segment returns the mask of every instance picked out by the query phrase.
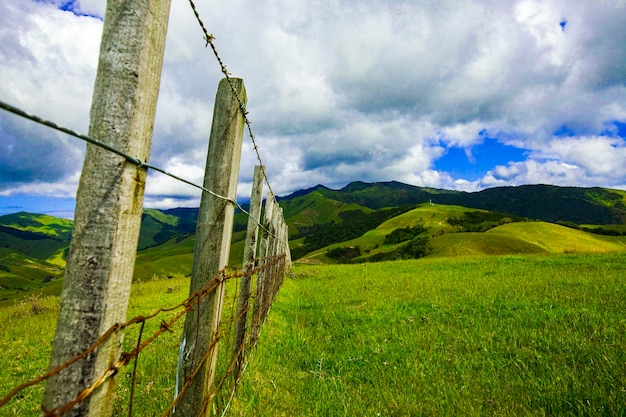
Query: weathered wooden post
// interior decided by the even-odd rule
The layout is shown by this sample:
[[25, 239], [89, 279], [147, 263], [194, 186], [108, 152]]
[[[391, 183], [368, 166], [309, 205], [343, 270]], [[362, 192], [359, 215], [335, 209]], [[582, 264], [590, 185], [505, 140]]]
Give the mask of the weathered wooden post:
[[[141, 219], [146, 171], [120, 157], [93, 145], [88, 145], [77, 195], [73, 238], [68, 256], [56, 333], [49, 367], [55, 368], [88, 348], [112, 325], [125, 321]], [[109, 0], [107, 4], [98, 66], [92, 102], [89, 135], [144, 161], [149, 157], [170, 7], [170, 0]], [[118, 360], [124, 332], [117, 331], [95, 351], [48, 381], [41, 406], [48, 410], [58, 409], [72, 400]], [[111, 377], [85, 400], [73, 407], [66, 416], [105, 416], [111, 414], [114, 381]]]
[[[204, 183], [204, 187], [216, 194], [227, 197], [230, 201], [205, 192], [202, 194], [196, 234], [190, 293], [200, 290], [215, 277], [227, 264], [229, 255], [232, 233], [236, 192], [240, 161], [244, 124], [243, 113], [227, 79], [223, 79], [219, 84], [216, 96]], [[204, 413], [214, 378], [218, 344], [215, 339], [221, 317], [224, 292], [224, 282], [219, 282], [216, 288], [187, 314], [181, 344], [177, 384], [177, 393], [198, 368], [199, 369], [191, 384], [182, 397], [175, 409], [175, 415], [185, 416], [197, 416]], [[245, 106], [246, 94], [243, 80], [230, 78], [234, 88]], [[207, 357], [206, 361], [201, 363], [203, 357]]]
[[285, 225], [284, 229], [284, 235], [285, 249], [284, 247], [286, 258], [286, 268], [290, 268], [292, 264], [291, 254], [289, 244], [289, 235], [288, 226], [284, 218], [283, 217], [284, 225]]
[[264, 295], [261, 310], [261, 325], [265, 323], [274, 295], [275, 281], [275, 275], [277, 268], [277, 255], [278, 233], [278, 223], [281, 209], [275, 200], [273, 204], [272, 214], [270, 222], [272, 235], [269, 237], [268, 248], [266, 256], [270, 258], [273, 264], [265, 271], [266, 273], [264, 285]]
[[[264, 299], [266, 292], [266, 278], [268, 275], [268, 270], [264, 269], [259, 272], [257, 277], [251, 327], [251, 345], [254, 346], [257, 342], [261, 321], [261, 313]], [[267, 263], [268, 249], [271, 230], [271, 220], [275, 199], [273, 193], [269, 191], [265, 201], [265, 208], [263, 224], [264, 228], [263, 235], [261, 242], [259, 253], [259, 258], [265, 263]]]
[[251, 198], [250, 203], [250, 207], [246, 238], [244, 249], [243, 268], [238, 299], [237, 318], [233, 348], [233, 357], [236, 358], [234, 373], [234, 381], [238, 380], [245, 357], [243, 350], [245, 346], [245, 337], [247, 329], [249, 302], [251, 292], [252, 272], [254, 269], [262, 201], [263, 185], [264, 174], [262, 165], [255, 166]]

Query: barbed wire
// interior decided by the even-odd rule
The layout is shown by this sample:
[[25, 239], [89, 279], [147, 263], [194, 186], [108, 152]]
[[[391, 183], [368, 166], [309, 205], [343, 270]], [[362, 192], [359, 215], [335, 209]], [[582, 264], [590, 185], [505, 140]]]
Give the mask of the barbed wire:
[[[64, 133], [111, 152], [121, 157], [140, 168], [150, 169], [199, 189], [217, 198], [227, 201], [235, 206], [248, 217], [253, 219], [257, 225], [268, 233], [272, 233], [263, 224], [251, 216], [250, 213], [241, 206], [236, 199], [220, 195], [205, 187], [183, 178], [164, 169], [141, 160], [97, 139], [91, 137], [62, 126], [56, 123], [28, 113], [18, 108], [0, 100], [0, 108], [11, 113], [53, 129]], [[265, 171], [263, 168], [263, 173], [265, 177]]]
[[[189, 0], [190, 5], [197, 20], [204, 34], [204, 39], [206, 42], [205, 47], [210, 46], [217, 60], [221, 70], [228, 82], [233, 93], [233, 94], [238, 102], [244, 121], [247, 127], [249, 136], [252, 142], [254, 150], [260, 165], [265, 166], [262, 160], [256, 140], [255, 136], [252, 131], [251, 122], [247, 116], [249, 113], [237, 91], [231, 78], [232, 74], [228, 71], [226, 66], [220, 56], [214, 43], [215, 37], [208, 32], [201, 18], [193, 0]], [[263, 176], [270, 192], [275, 195], [264, 169]]]
[[[137, 316], [123, 323], [117, 323], [113, 325], [89, 347], [82, 352], [42, 376], [21, 384], [12, 390], [0, 400], [0, 407], [6, 405], [9, 401], [26, 388], [36, 385], [60, 373], [95, 350], [104, 343], [116, 332], [137, 324], [141, 325], [135, 348], [129, 352], [122, 352], [118, 360], [72, 400], [52, 410], [42, 409], [46, 417], [60, 416], [90, 396], [93, 392], [110, 378], [117, 374], [119, 370], [135, 359], [135, 367], [132, 374], [131, 391], [131, 396], [129, 404], [129, 415], [132, 415], [132, 398], [135, 382], [137, 361], [140, 353], [144, 350], [163, 334], [171, 331], [171, 327], [220, 285], [227, 281], [241, 277], [250, 273], [237, 270], [233, 273], [227, 274], [227, 267], [217, 273], [200, 289], [189, 295], [186, 299], [171, 307], [160, 308], [147, 315]], [[233, 329], [235, 324], [244, 312], [230, 316], [230, 323], [214, 336], [207, 352], [187, 379], [182, 389], [163, 414], [167, 416], [180, 400], [196, 375], [208, 357], [211, 350], [223, 337]], [[142, 337], [145, 323], [163, 313], [177, 310], [183, 308], [168, 321], [162, 320], [158, 329], [148, 338], [142, 342]], [[286, 258], [284, 254], [270, 256], [261, 260], [260, 265], [253, 270], [251, 274], [257, 274], [262, 271], [268, 270], [275, 266], [284, 264]], [[230, 361], [226, 371], [216, 387], [208, 398], [209, 403], [223, 385], [227, 377], [233, 374], [234, 362], [238, 360], [243, 349], [243, 344], [236, 356]]]

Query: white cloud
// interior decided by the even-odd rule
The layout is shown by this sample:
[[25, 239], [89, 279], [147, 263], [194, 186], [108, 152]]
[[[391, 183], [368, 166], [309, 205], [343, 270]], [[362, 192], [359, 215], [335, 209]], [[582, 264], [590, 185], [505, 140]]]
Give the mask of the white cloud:
[[52, 197], [59, 198], [72, 198], [75, 196], [78, 186], [78, 182], [80, 178], [80, 172], [76, 172], [71, 175], [61, 182], [47, 182], [43, 180], [37, 180], [24, 184], [18, 185], [10, 189], [0, 190], [0, 196], [9, 196], [17, 194]]
[[616, 184], [612, 178], [608, 176], [590, 174], [583, 168], [577, 165], [557, 160], [540, 160], [531, 159], [521, 162], [508, 163], [508, 166], [496, 166], [493, 170], [488, 172], [480, 181], [481, 188], [487, 188], [497, 186], [513, 185], [536, 184], [550, 184], [564, 186], [579, 186], [583, 187], [600, 186], [604, 186], [612, 188], [619, 188], [623, 186], [618, 183]]
[[536, 156], [541, 156], [555, 158], [575, 164], [584, 170], [590, 176], [602, 176], [606, 177], [613, 176], [622, 177], [626, 176], [626, 140], [619, 138], [603, 137], [593, 136], [591, 137], [559, 138], [551, 141], [545, 149], [535, 151]]
[[[322, 4], [302, 0], [286, 1], [221, 0], [196, 4], [209, 31], [214, 34], [220, 55], [234, 76], [245, 78], [249, 115], [273, 189], [280, 194], [315, 185], [341, 186], [353, 180], [398, 180], [418, 185], [469, 190], [488, 186], [540, 182], [568, 185], [605, 185], [618, 187], [626, 183], [624, 143], [611, 123], [626, 120], [626, 14], [618, 2], [571, 2], [562, 0], [478, 1], [468, 2], [445, 0], [435, 2], [335, 0]], [[57, 9], [67, 2], [7, 0], [0, 3], [0, 99], [86, 133], [97, 60], [105, 0], [75, 0], [71, 12]], [[187, 2], [173, 2], [171, 10], [166, 53], [151, 156], [151, 162], [200, 181], [206, 158], [215, 91], [222, 75]], [[527, 160], [508, 163], [498, 160], [480, 182], [434, 170], [434, 162], [445, 154], [445, 147], [463, 147], [471, 161], [473, 146], [484, 143], [484, 137], [496, 137], [499, 142], [528, 150]], [[146, 204], [166, 206], [197, 197], [196, 191], [151, 173], [147, 186]], [[79, 169], [83, 145], [67, 139], [54, 148], [71, 156], [64, 169], [46, 168], [57, 174], [47, 182], [64, 188]], [[240, 195], [246, 195], [256, 157], [247, 136], [242, 157]], [[25, 192], [29, 185], [2, 177], [1, 192]], [[23, 164], [23, 179], [49, 161], [42, 157]], [[24, 128], [14, 128], [4, 117], [2, 129], [17, 138], [24, 137]], [[555, 132], [565, 126], [574, 136], [555, 138]], [[33, 143], [27, 139], [10, 143], [23, 154], [20, 143]], [[12, 175], [8, 161], [1, 174]], [[606, 131], [614, 130], [611, 137], [601, 136]], [[50, 134], [44, 141], [58, 140]]]
[[7, 25], [4, 30], [0, 30], [0, 66], [4, 82], [0, 83], [0, 94], [6, 101], [27, 109], [31, 112], [78, 130], [86, 131], [88, 124], [89, 109], [97, 65], [102, 23], [99, 19], [77, 16], [71, 13], [58, 10], [47, 4], [18, 1], [12, 0], [2, 6], [2, 23]]
[[[191, 185], [179, 181], [174, 178], [158, 172], [152, 172], [146, 182], [146, 194], [154, 196], [198, 197], [202, 193], [200, 189]], [[177, 157], [173, 157], [161, 168], [170, 173], [194, 184], [202, 186], [204, 177], [204, 168], [196, 165], [187, 164]]]

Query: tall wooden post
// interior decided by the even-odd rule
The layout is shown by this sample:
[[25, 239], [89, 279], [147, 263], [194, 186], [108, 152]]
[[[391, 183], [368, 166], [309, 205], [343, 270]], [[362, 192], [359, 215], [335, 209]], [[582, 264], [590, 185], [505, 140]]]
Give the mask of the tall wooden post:
[[[141, 219], [146, 171], [109, 152], [88, 144], [77, 196], [73, 237], [68, 256], [56, 333], [53, 345], [50, 367], [55, 368], [89, 347], [113, 324], [125, 321]], [[89, 135], [143, 160], [149, 157], [170, 7], [170, 0], [109, 0], [107, 4], [98, 66], [92, 102]], [[66, 404], [107, 370], [119, 357], [123, 335], [121, 331], [114, 334], [93, 353], [49, 380], [45, 389], [42, 406], [49, 411]], [[105, 416], [111, 413], [114, 381], [112, 377], [87, 399], [76, 405], [66, 416]]]
[[[175, 409], [175, 414], [182, 416], [199, 416], [204, 409], [213, 383], [217, 356], [217, 342], [213, 342], [217, 333], [222, 311], [222, 302], [224, 294], [224, 283], [219, 283], [216, 289], [212, 292], [187, 314], [184, 326], [179, 362], [177, 391], [182, 389], [188, 378], [200, 367], [192, 383], [183, 396]], [[204, 187], [219, 195], [235, 200], [241, 152], [244, 123], [243, 114], [227, 80], [223, 79], [219, 84], [215, 104], [204, 182]], [[234, 207], [233, 203], [204, 192], [201, 201], [196, 234], [190, 293], [200, 290], [227, 265], [231, 242], [234, 214]], [[243, 80], [230, 78], [238, 94], [245, 104], [246, 94]], [[208, 359], [200, 365], [201, 360], [208, 355]]]
[[278, 221], [280, 213], [279, 212], [280, 208], [277, 202], [274, 199], [270, 222], [270, 230], [272, 234], [269, 238], [266, 256], [274, 263], [264, 271], [264, 295], [262, 301], [260, 320], [260, 324], [264, 325], [273, 297], [273, 293], [275, 278], [275, 274], [277, 267], [276, 263], [278, 232]]
[[[251, 344], [252, 346], [256, 345], [258, 338], [261, 322], [261, 316], [262, 308], [266, 294], [266, 279], [269, 273], [268, 269], [264, 269], [258, 274], [256, 287], [251, 327]], [[266, 230], [264, 230], [259, 253], [259, 259], [265, 259], [268, 255], [268, 251], [271, 229], [271, 220], [274, 208], [275, 198], [271, 190], [266, 197], [264, 217], [263, 225]]]
[[254, 178], [253, 182], [247, 231], [244, 249], [243, 268], [238, 299], [237, 318], [237, 322], [233, 346], [233, 356], [235, 360], [234, 379], [236, 382], [239, 377], [244, 360], [244, 355], [245, 337], [247, 329], [249, 302], [251, 292], [252, 272], [255, 266], [255, 258], [257, 247], [257, 243], [262, 202], [264, 167], [257, 164], [254, 171]]

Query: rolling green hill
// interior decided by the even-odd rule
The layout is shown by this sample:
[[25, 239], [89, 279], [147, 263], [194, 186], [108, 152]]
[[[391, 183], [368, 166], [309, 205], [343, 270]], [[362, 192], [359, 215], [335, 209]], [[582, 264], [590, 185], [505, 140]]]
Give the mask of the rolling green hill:
[[302, 231], [305, 231], [312, 226], [316, 225], [332, 223], [339, 223], [343, 221], [342, 214], [347, 212], [369, 214], [375, 210], [355, 204], [335, 200], [324, 195], [322, 192], [316, 190], [301, 196], [297, 196], [293, 198], [281, 200], [280, 205], [283, 209], [283, 214], [288, 224], [290, 235], [302, 235]]
[[61, 284], [59, 279], [62, 275], [65, 264], [65, 255], [71, 238], [72, 222], [68, 220], [45, 215], [20, 212], [0, 217], [0, 304], [10, 303], [34, 291], [46, 294], [60, 292]]
[[415, 209], [390, 219], [359, 237], [354, 239], [336, 243], [314, 251], [303, 257], [299, 262], [310, 263], [319, 263], [334, 262], [328, 256], [328, 251], [339, 248], [359, 248], [360, 255], [349, 260], [353, 262], [367, 261], [383, 254], [391, 254], [407, 242], [387, 243], [385, 238], [395, 230], [421, 225], [426, 229], [417, 236], [428, 240], [428, 250], [424, 255], [428, 257], [519, 254], [530, 253], [586, 253], [626, 251], [626, 237], [603, 236], [545, 222], [519, 221], [523, 219], [502, 217], [501, 223], [483, 232], [459, 232], [459, 227], [452, 224], [452, 220], [461, 218], [468, 213], [478, 213], [485, 217], [495, 214], [484, 210], [470, 209], [461, 206], [431, 205], [427, 203], [419, 206]]
[[149, 248], [138, 252], [133, 276], [134, 280], [140, 280], [144, 281], [155, 278], [163, 278], [177, 276], [187, 276], [191, 274], [191, 270], [195, 240], [193, 236], [181, 237], [172, 239], [160, 245]]
[[461, 233], [444, 235], [434, 238], [431, 242], [434, 251], [428, 256], [434, 257], [457, 256], [518, 254], [533, 253], [553, 254], [564, 253], [601, 253], [626, 251], [626, 239], [597, 235], [545, 222], [529, 222], [502, 225], [483, 233]]
[[69, 244], [69, 240], [65, 240], [56, 238], [43, 234], [15, 229], [10, 227], [0, 226], [0, 247], [21, 253], [26, 256], [44, 261], [50, 261], [54, 262]]
[[35, 214], [23, 212], [16, 213], [0, 216], [0, 225], [22, 231], [31, 232], [40, 235], [44, 235], [56, 239], [68, 241], [71, 239], [71, 235], [73, 224], [71, 220], [64, 219], [42, 214]]
[[[418, 256], [432, 257], [524, 253], [603, 252], [623, 249], [626, 224], [626, 191], [596, 188], [560, 187], [544, 185], [494, 188], [472, 193], [417, 187], [397, 182], [370, 183], [354, 182], [339, 190], [333, 190], [320, 185], [279, 199], [289, 230], [293, 259], [305, 262], [337, 262], [338, 258], [328, 258], [327, 251], [337, 250], [339, 254], [357, 262]], [[0, 291], [0, 299], [26, 293], [32, 289], [43, 290], [49, 286], [60, 288], [57, 278], [61, 277], [71, 236], [72, 221], [22, 212], [0, 217]], [[143, 213], [134, 278], [143, 280], [190, 274], [193, 256], [193, 240], [198, 214], [198, 208], [179, 208], [167, 210], [146, 209]], [[241, 264], [247, 219], [245, 214], [236, 211], [230, 265]], [[589, 231], [623, 236], [600, 236]], [[570, 226], [556, 226], [545, 221]]]
[[163, 211], [154, 209], [145, 209], [142, 218], [138, 248], [139, 250], [154, 246], [159, 245], [177, 236], [193, 234], [195, 231], [198, 213], [198, 208], [178, 208]]
[[456, 217], [460, 216], [469, 209], [464, 207], [456, 206], [435, 205], [431, 206], [427, 203], [421, 205], [414, 209], [389, 219], [373, 229], [356, 238], [342, 242], [338, 242], [313, 252], [304, 257], [303, 262], [314, 262], [327, 261], [325, 254], [327, 250], [343, 246], [354, 247], [358, 246], [365, 255], [372, 255], [393, 250], [398, 245], [384, 245], [385, 236], [397, 229], [402, 228], [410, 227], [420, 223], [429, 229], [428, 234], [433, 234], [450, 233], [454, 231], [454, 227], [445, 222], [450, 217]]

